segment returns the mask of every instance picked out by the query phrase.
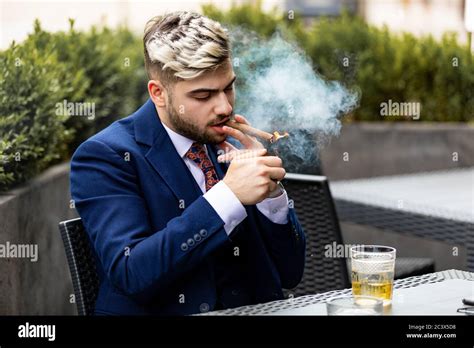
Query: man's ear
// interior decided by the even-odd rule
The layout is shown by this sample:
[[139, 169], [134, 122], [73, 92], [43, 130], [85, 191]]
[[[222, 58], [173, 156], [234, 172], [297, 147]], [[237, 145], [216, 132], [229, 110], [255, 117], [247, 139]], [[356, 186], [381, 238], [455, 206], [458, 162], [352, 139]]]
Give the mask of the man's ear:
[[149, 80], [147, 86], [150, 97], [156, 106], [165, 108], [167, 104], [167, 90], [159, 80]]

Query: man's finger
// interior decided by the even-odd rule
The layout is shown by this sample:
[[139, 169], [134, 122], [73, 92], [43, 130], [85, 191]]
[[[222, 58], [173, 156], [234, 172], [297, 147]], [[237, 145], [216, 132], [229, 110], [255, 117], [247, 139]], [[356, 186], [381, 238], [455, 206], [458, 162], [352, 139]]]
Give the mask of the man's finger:
[[265, 155], [267, 151], [266, 149], [245, 149], [241, 150], [238, 150], [234, 151], [218, 156], [218, 161], [221, 162], [230, 162], [235, 159], [243, 159], [256, 157], [260, 157]]
[[275, 190], [277, 187], [277, 183], [275, 181], [271, 180], [269, 183], [269, 192], [271, 192], [275, 191]]
[[240, 123], [244, 123], [245, 124], [250, 125], [250, 123], [244, 116], [237, 114], [235, 114], [234, 117], [235, 120]]
[[233, 128], [228, 126], [223, 126], [222, 128], [224, 132], [225, 132], [230, 136], [236, 139], [246, 148], [250, 148], [254, 146], [254, 141], [248, 136], [239, 130]]
[[224, 162], [230, 162], [237, 159], [243, 159], [263, 156], [266, 154], [267, 150], [263, 148], [264, 149], [247, 149], [231, 151], [231, 152], [218, 156], [217, 160], [221, 163]]
[[270, 167], [282, 167], [282, 163], [283, 165], [281, 158], [276, 156], [263, 156], [265, 157], [260, 157], [258, 160], [263, 164]]
[[279, 181], [283, 180], [286, 174], [286, 172], [284, 168], [278, 167], [270, 167], [268, 171], [269, 172], [269, 176], [271, 179]]
[[238, 151], [238, 149], [230, 143], [226, 141], [224, 141], [216, 145], [220, 148], [220, 149], [224, 151], [224, 153], [228, 153], [232, 151]]

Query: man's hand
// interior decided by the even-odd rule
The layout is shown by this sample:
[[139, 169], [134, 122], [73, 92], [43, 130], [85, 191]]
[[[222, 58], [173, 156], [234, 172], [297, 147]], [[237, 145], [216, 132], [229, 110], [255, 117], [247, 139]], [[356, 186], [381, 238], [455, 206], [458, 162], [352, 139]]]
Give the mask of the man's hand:
[[[232, 137], [239, 141], [243, 145], [243, 149], [249, 150], [264, 149], [264, 147], [257, 139], [257, 138], [246, 134], [234, 128], [227, 126], [223, 126], [223, 129], [227, 135]], [[234, 146], [229, 143], [225, 141], [218, 145], [218, 146], [227, 153], [237, 150]], [[235, 114], [234, 118], [236, 122], [245, 124], [250, 125], [246, 118], [241, 115]]]
[[[265, 156], [267, 151], [261, 143], [256, 138], [231, 127], [225, 126], [223, 128], [228, 135], [236, 139], [243, 145], [243, 149], [237, 149], [231, 144], [225, 141], [218, 145], [224, 151], [223, 155], [218, 156], [218, 162], [230, 162], [231, 164], [224, 179], [225, 182], [243, 204], [249, 205], [258, 203], [267, 198], [273, 198], [279, 196], [282, 192], [277, 182], [283, 179], [286, 173], [280, 158], [275, 156]], [[250, 125], [246, 118], [240, 115], [235, 115], [235, 121]]]
[[248, 158], [235, 156], [231, 162], [226, 175], [223, 180], [226, 184], [234, 193], [242, 204], [247, 205], [252, 205], [260, 202], [269, 197], [271, 193], [276, 191], [278, 188], [276, 181], [282, 180], [287, 172], [282, 166], [282, 162], [280, 158], [275, 156], [265, 156], [266, 150], [262, 149], [260, 150], [254, 150], [254, 156]]

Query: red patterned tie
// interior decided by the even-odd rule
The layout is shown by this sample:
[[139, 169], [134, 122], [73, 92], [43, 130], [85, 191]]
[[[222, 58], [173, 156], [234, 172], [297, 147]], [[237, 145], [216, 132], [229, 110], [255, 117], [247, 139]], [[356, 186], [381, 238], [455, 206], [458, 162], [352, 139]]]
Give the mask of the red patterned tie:
[[205, 178], [206, 191], [212, 188], [219, 180], [217, 174], [213, 165], [206, 153], [204, 145], [200, 144], [201, 143], [194, 142], [191, 147], [186, 153], [186, 157], [192, 160], [197, 164], [204, 174]]

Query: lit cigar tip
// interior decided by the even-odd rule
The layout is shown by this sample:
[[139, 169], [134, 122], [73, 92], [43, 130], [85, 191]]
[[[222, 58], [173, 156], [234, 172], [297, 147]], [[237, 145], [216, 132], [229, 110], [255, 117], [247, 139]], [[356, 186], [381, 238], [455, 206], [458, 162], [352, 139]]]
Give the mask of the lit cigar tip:
[[281, 133], [277, 131], [274, 131], [270, 140], [271, 143], [273, 143], [283, 138], [285, 138], [289, 137], [289, 133], [285, 131], [286, 132]]

